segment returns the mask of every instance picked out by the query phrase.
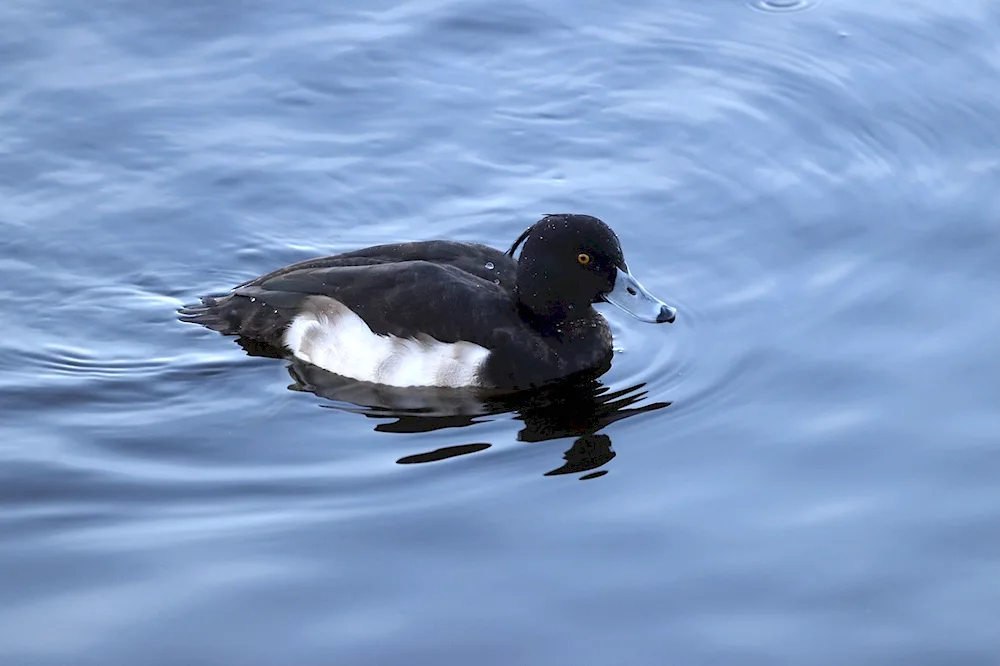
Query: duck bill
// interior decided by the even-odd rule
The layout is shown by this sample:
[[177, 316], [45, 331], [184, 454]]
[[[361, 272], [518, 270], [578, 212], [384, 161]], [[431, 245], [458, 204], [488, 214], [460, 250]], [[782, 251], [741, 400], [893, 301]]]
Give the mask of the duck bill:
[[604, 295], [604, 299], [641, 321], [652, 323], [673, 323], [676, 317], [677, 310], [667, 305], [652, 295], [626, 270], [618, 268], [613, 290]]

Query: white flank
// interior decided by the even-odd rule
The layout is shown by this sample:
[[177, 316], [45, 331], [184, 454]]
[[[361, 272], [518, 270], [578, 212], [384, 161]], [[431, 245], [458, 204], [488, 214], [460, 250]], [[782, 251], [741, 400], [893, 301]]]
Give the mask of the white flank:
[[398, 387], [466, 387], [479, 385], [478, 373], [489, 354], [488, 349], [469, 342], [444, 343], [425, 335], [412, 339], [378, 335], [353, 311], [332, 298], [315, 296], [309, 299], [304, 310], [294, 318], [284, 334], [284, 344], [298, 358], [330, 372], [357, 380]]

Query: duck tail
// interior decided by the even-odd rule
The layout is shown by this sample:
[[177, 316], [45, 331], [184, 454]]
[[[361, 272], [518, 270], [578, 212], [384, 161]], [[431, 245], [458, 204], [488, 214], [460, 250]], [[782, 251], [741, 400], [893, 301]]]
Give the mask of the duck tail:
[[178, 309], [178, 319], [183, 322], [197, 324], [224, 335], [242, 337], [260, 341], [273, 345], [280, 345], [282, 336], [293, 315], [286, 307], [275, 307], [268, 303], [266, 299], [254, 296], [233, 293], [219, 296], [203, 296], [200, 303], [187, 305]]
[[233, 295], [224, 295], [222, 296], [203, 296], [200, 303], [186, 305], [178, 309], [178, 318], [181, 322], [198, 324], [225, 335], [239, 335], [240, 322], [242, 318], [238, 316], [239, 303], [234, 301]]

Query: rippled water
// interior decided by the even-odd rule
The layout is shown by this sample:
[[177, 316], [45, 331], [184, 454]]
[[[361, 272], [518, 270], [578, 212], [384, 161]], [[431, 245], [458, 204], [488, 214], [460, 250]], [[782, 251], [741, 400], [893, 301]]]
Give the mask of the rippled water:
[[[16, 2], [0, 5], [0, 285], [6, 322], [0, 350], [0, 662], [7, 664], [347, 663], [564, 664], [993, 664], [1000, 653], [1000, 410], [999, 265], [1000, 11], [990, 2], [747, 1], [598, 3], [437, 0], [317, 3]], [[442, 405], [438, 397], [370, 393], [175, 320], [176, 306], [298, 259], [394, 240], [453, 238], [505, 246], [544, 212], [597, 214], [617, 229], [636, 277], [681, 312], [672, 327], [646, 326], [606, 308], [620, 351], [600, 384], [537, 395], [525, 403]]]

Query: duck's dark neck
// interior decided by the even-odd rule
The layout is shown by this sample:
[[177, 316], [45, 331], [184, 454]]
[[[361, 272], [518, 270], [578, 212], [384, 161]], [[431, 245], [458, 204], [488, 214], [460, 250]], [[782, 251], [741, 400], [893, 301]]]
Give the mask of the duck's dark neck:
[[568, 324], [590, 317], [594, 313], [590, 303], [574, 303], [556, 298], [551, 294], [536, 292], [526, 294], [518, 290], [516, 294], [521, 317], [536, 329], [544, 333], [558, 333]]

